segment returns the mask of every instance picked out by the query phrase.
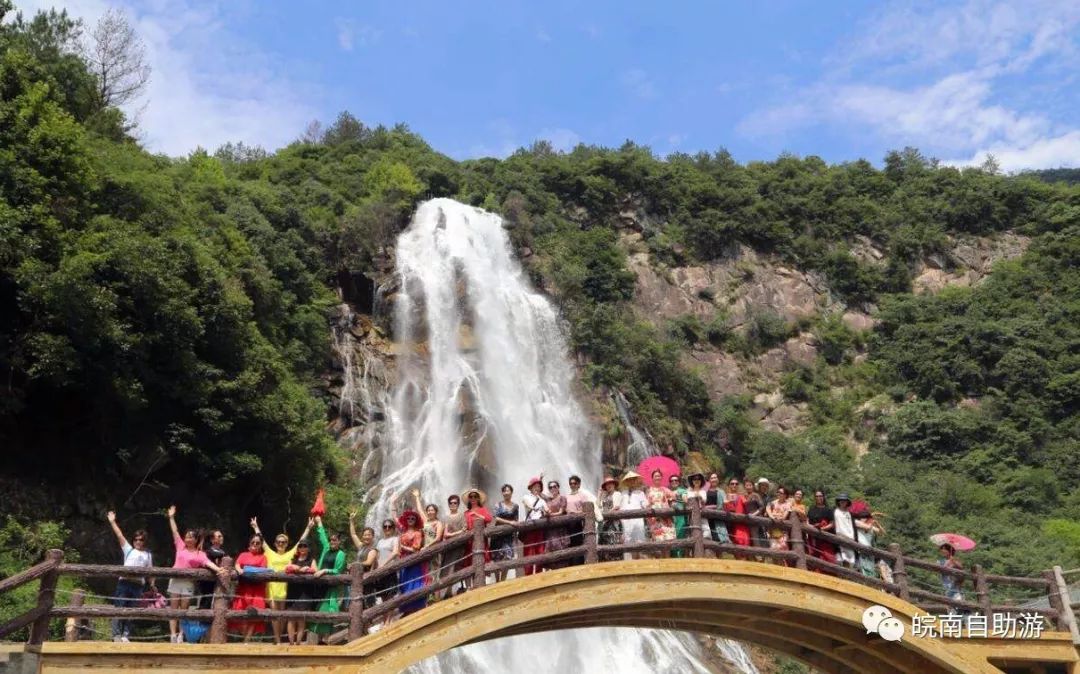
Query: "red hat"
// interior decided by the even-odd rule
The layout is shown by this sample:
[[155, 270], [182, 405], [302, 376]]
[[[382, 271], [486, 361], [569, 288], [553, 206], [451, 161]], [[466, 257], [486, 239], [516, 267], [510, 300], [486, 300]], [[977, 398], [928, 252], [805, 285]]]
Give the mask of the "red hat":
[[417, 511], [410, 509], [401, 514], [398, 519], [398, 526], [402, 531], [408, 530], [408, 519], [411, 517], [415, 517], [418, 525], [423, 525], [423, 519]]
[[539, 476], [533, 476], [529, 481], [527, 485], [527, 489], [531, 489], [534, 484], [539, 484], [543, 485], [543, 479]]
[[601, 487], [609, 483], [614, 483], [618, 487], [618, 480], [612, 476], [608, 475], [609, 476], [605, 476], [601, 483]]

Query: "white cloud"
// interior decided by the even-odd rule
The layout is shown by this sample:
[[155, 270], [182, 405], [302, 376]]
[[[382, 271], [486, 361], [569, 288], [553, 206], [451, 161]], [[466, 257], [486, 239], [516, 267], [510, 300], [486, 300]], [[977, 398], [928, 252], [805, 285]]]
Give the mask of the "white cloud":
[[960, 166], [981, 165], [989, 154], [993, 156], [1003, 170], [1012, 172], [1030, 169], [1076, 166], [1080, 163], [1080, 131], [1073, 130], [1054, 137], [1042, 138], [1023, 146], [998, 145], [981, 149], [969, 157], [945, 161], [946, 164]]
[[[1076, 30], [1080, 23], [1080, 3], [1055, 3], [1038, 0], [1020, 6], [984, 0], [970, 0], [958, 6], [894, 4], [859, 29], [860, 38], [838, 48], [826, 62], [828, 69], [819, 82], [787, 96], [799, 102], [771, 107], [744, 117], [737, 129], [748, 136], [783, 135], [792, 130], [825, 123], [855, 133], [871, 133], [895, 143], [918, 145], [932, 152], [955, 156], [972, 156], [971, 162], [978, 163], [991, 151], [1006, 171], [1037, 166], [1032, 162], [1047, 161], [1046, 167], [1080, 163], [1080, 153], [1068, 154], [1076, 145], [1076, 131], [1054, 123], [1042, 109], [1029, 111], [1000, 104], [998, 91], [1008, 78], [1049, 69], [1075, 69]], [[883, 84], [891, 79], [906, 83], [902, 87]]]
[[[187, 154], [199, 146], [212, 149], [228, 141], [240, 141], [273, 149], [292, 141], [318, 113], [303, 101], [317, 95], [311, 89], [290, 80], [280, 64], [244, 43], [224, 25], [221, 11], [217, 5], [197, 5], [182, 0], [167, 2], [119, 4], [146, 45], [148, 61], [153, 69], [145, 100], [134, 103], [128, 114], [141, 110], [138, 117], [143, 144], [150, 150], [175, 156]], [[98, 0], [68, 0], [62, 7], [91, 27], [112, 4]], [[27, 15], [58, 5], [50, 0], [21, 0], [18, 5]]]
[[627, 89], [631, 94], [638, 98], [646, 100], [652, 99], [657, 96], [657, 91], [654, 83], [646, 71], [635, 68], [623, 72], [620, 77], [620, 81], [623, 87]]
[[346, 51], [352, 51], [356, 46], [365, 47], [376, 44], [381, 38], [382, 31], [374, 27], [360, 23], [355, 20], [338, 18], [335, 22], [339, 46]]

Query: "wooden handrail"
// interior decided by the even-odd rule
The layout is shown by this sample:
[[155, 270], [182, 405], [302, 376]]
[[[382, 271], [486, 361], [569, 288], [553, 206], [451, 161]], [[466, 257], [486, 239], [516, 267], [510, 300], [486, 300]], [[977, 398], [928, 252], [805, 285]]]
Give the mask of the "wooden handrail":
[[0, 595], [11, 591], [25, 584], [38, 579], [57, 566], [58, 562], [48, 557], [46, 560], [35, 565], [21, 572], [0, 580]]
[[[190, 619], [210, 622], [209, 642], [224, 643], [229, 619], [292, 620], [349, 625], [338, 637], [354, 639], [365, 634], [367, 626], [408, 603], [467, 581], [477, 588], [487, 583], [489, 576], [530, 565], [549, 566], [567, 562], [592, 564], [630, 552], [664, 556], [680, 549], [695, 558], [728, 553], [740, 559], [762, 559], [837, 576], [928, 606], [990, 614], [1023, 611], [1042, 614], [1059, 628], [1070, 627], [1071, 606], [1053, 593], [1063, 572], [1046, 572], [1040, 579], [987, 574], [981, 566], [961, 571], [904, 555], [894, 543], [884, 549], [864, 545], [858, 541], [819, 530], [802, 522], [795, 514], [783, 521], [707, 508], [694, 497], [686, 509], [664, 508], [603, 512], [603, 521], [686, 516], [690, 524], [686, 538], [665, 541], [601, 544], [592, 502], [583, 503], [583, 512], [518, 523], [489, 526], [478, 520], [470, 532], [435, 544], [366, 573], [358, 562], [351, 565], [348, 574], [313, 576], [272, 572], [243, 577], [246, 582], [298, 583], [343, 588], [352, 601], [347, 611], [330, 612], [285, 610], [231, 611], [232, 588], [238, 581], [230, 557], [220, 563], [227, 572], [219, 575], [203, 569], [138, 568], [115, 565], [63, 564], [61, 551], [51, 551], [47, 560], [0, 582], [0, 594], [38, 579], [41, 584], [36, 607], [0, 626], [0, 637], [31, 626], [31, 642], [40, 643], [48, 634], [49, 619], [119, 618], [141, 620]], [[127, 577], [178, 578], [216, 582], [213, 609], [124, 608], [107, 605], [81, 605], [76, 596], [70, 606], [53, 606], [56, 580], [63, 575], [85, 578]], [[372, 595], [380, 582], [395, 577], [402, 569], [420, 564], [434, 565], [441, 555], [471, 545], [468, 567], [445, 573], [431, 583], [365, 608], [364, 597]], [[486, 551], [493, 538], [519, 535], [527, 531], [580, 529], [581, 544], [556, 551], [485, 563]], [[790, 549], [776, 549], [716, 542], [706, 535], [709, 522], [787, 529]], [[842, 546], [892, 565], [894, 583], [810, 555], [805, 541], [815, 539]], [[909, 586], [908, 571], [911, 567], [962, 580], [974, 579], [976, 602], [968, 602]], [[1011, 586], [1050, 591], [1051, 609], [1034, 609], [991, 604], [990, 586]]]

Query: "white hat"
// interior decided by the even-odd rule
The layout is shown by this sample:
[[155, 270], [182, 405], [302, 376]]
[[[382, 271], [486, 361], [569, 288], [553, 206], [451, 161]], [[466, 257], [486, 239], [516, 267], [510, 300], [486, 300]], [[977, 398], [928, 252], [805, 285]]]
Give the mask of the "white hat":
[[765, 484], [771, 484], [769, 479], [762, 477], [757, 480], [756, 484], [759, 485], [764, 483]]

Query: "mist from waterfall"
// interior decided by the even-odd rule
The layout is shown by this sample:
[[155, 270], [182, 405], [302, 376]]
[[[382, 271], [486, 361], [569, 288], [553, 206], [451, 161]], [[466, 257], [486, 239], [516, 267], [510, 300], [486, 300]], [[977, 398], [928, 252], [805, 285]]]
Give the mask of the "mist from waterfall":
[[[380, 457], [380, 490], [368, 515], [370, 523], [386, 515], [391, 495], [403, 496], [413, 487], [438, 500], [476, 484], [496, 495], [501, 482], [511, 482], [519, 499], [529, 477], [542, 471], [561, 482], [574, 472], [582, 476], [584, 484], [595, 490], [601, 467], [599, 435], [590, 425], [573, 392], [575, 374], [555, 308], [530, 286], [512, 251], [500, 217], [446, 198], [424, 202], [398, 240], [396, 266], [400, 290], [393, 300], [399, 374], [389, 409], [389, 439]], [[654, 630], [613, 629], [576, 630], [514, 637], [455, 649], [410, 668], [415, 674], [499, 673], [522, 667], [577, 671], [609, 669], [616, 662], [620, 671], [680, 672], [709, 670], [700, 660], [700, 646], [690, 636]]]

